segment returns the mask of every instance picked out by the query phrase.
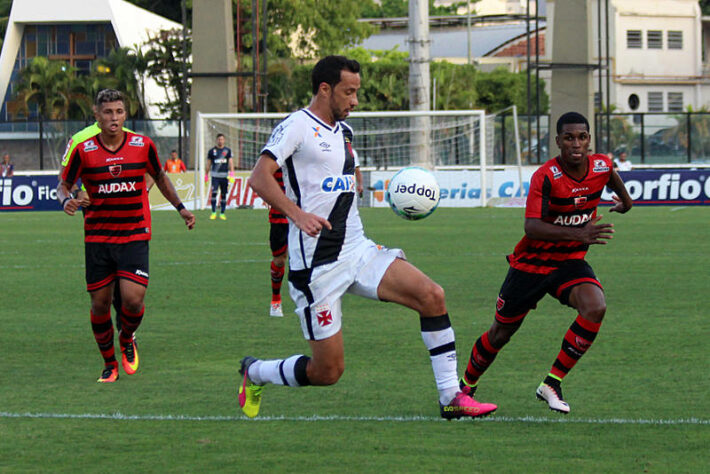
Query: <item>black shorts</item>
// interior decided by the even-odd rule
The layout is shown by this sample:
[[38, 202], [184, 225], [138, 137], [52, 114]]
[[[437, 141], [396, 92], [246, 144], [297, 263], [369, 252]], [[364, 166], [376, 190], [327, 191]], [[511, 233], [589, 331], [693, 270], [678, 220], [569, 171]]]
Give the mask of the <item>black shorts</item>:
[[569, 296], [573, 287], [585, 283], [595, 284], [603, 290], [602, 285], [597, 279], [590, 265], [585, 260], [573, 260], [563, 264], [560, 268], [548, 275], [524, 272], [511, 267], [501, 288], [496, 304], [496, 320], [503, 324], [518, 324], [530, 310], [536, 308], [537, 304], [547, 293], [559, 300], [561, 304], [570, 305]]
[[149, 244], [148, 240], [130, 242], [125, 244], [93, 243], [89, 242], [85, 243], [85, 256], [87, 291], [96, 291], [112, 283], [119, 278], [127, 279], [147, 287], [149, 278]]
[[270, 246], [273, 256], [279, 256], [286, 252], [288, 247], [288, 234], [289, 224], [285, 223], [270, 223]]
[[212, 195], [215, 197], [219, 189], [221, 199], [227, 199], [228, 183], [228, 178], [218, 178], [212, 177], [211, 181]]

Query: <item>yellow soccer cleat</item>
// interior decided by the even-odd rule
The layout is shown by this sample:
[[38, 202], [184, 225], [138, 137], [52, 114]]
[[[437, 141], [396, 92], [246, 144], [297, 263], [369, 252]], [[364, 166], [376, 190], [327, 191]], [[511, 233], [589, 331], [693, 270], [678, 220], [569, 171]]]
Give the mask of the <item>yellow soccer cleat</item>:
[[215, 220], [217, 218], [217, 214], [215, 213], [211, 213], [210, 217], [208, 218], [211, 220]]
[[220, 214], [219, 216], [220, 220], [225, 221], [227, 220], [226, 216], [224, 214]]
[[137, 349], [137, 345], [134, 337], [130, 342], [125, 344], [121, 344], [121, 350], [122, 356], [121, 358], [122, 366], [127, 375], [132, 375], [137, 371], [139, 367], [139, 357]]
[[241, 408], [245, 415], [251, 418], [256, 417], [259, 411], [261, 399], [261, 394], [264, 387], [256, 384], [252, 383], [248, 376], [248, 367], [256, 361], [255, 357], [246, 356], [241, 361], [240, 374], [243, 375], [243, 379], [238, 391], [238, 400]]

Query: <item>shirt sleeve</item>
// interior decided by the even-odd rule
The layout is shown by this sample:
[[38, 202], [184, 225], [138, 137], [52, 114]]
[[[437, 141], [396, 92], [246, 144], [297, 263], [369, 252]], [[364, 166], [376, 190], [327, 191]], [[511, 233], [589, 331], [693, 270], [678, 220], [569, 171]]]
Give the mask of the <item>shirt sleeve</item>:
[[67, 182], [71, 186], [75, 183], [80, 175], [83, 168], [82, 163], [80, 152], [78, 148], [79, 147], [75, 147], [70, 157], [66, 160], [67, 162], [63, 169], [61, 177], [62, 181]]
[[303, 132], [298, 121], [292, 119], [293, 115], [279, 124], [273, 131], [269, 140], [260, 153], [269, 155], [278, 163], [280, 167], [284, 166], [286, 160], [296, 152], [300, 147], [303, 140]]
[[155, 145], [151, 139], [147, 137], [145, 137], [148, 147], [148, 153], [147, 172], [152, 176], [157, 176], [162, 168]]
[[538, 169], [532, 176], [528, 196], [526, 202], [525, 218], [537, 218], [539, 219], [543, 217], [544, 202], [549, 199], [549, 190], [545, 191], [545, 183], [549, 183], [549, 180], [542, 169]]

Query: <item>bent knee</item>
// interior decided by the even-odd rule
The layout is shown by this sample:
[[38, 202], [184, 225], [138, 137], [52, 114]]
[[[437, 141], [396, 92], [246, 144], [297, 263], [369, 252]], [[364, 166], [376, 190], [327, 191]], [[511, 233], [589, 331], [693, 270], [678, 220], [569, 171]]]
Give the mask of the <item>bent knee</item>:
[[309, 381], [314, 385], [318, 385], [322, 386], [333, 385], [338, 382], [344, 371], [344, 365], [330, 365], [322, 367], [316, 367], [311, 371], [308, 374]]
[[606, 310], [606, 304], [602, 303], [601, 304], [595, 305], [580, 311], [580, 316], [585, 319], [595, 323], [599, 323], [603, 320]]
[[441, 286], [431, 280], [424, 289], [423, 288], [420, 294], [420, 313], [427, 315], [441, 315], [446, 313], [445, 292]]

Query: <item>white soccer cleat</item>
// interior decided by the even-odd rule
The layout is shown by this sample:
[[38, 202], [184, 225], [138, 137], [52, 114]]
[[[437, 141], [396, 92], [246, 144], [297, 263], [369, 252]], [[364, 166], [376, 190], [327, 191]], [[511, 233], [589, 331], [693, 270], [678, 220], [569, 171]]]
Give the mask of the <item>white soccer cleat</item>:
[[281, 302], [272, 302], [270, 308], [270, 316], [275, 317], [283, 317], [283, 314]]
[[553, 385], [542, 382], [536, 390], [536, 396], [539, 400], [547, 402], [550, 409], [561, 413], [566, 414], [570, 412], [570, 407], [564, 400], [559, 385]]

